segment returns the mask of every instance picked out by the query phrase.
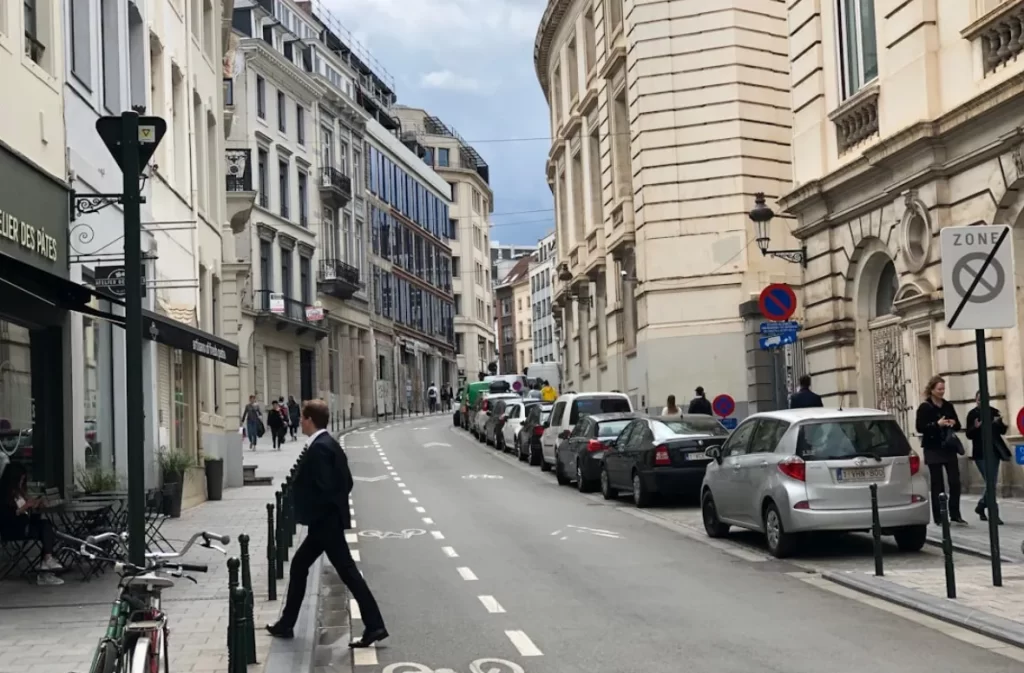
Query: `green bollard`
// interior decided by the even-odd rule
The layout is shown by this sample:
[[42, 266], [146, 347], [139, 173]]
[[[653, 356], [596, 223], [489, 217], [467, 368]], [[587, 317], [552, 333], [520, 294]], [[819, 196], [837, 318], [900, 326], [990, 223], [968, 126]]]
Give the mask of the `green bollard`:
[[246, 624], [245, 636], [247, 664], [257, 663], [256, 656], [254, 614], [254, 597], [250, 564], [249, 545], [250, 539], [247, 534], [241, 534], [238, 539], [240, 547], [241, 561], [241, 584], [246, 593], [246, 604], [245, 608]]
[[277, 555], [275, 547], [275, 543], [274, 504], [269, 503], [266, 505], [267, 513], [267, 552], [268, 570], [267, 574], [268, 578], [268, 601], [277, 601], [276, 578], [276, 559]]
[[284, 566], [287, 556], [287, 550], [285, 546], [283, 523], [283, 519], [284, 513], [282, 507], [283, 498], [279, 490], [275, 495], [276, 496], [278, 516], [275, 533], [276, 561], [276, 579], [280, 580], [284, 580]]
[[[234, 628], [235, 634], [235, 653], [233, 657], [229, 656], [229, 673], [247, 673], [247, 666], [244, 643], [245, 639], [245, 609], [246, 593], [243, 588], [237, 586], [232, 589], [231, 596]], [[236, 565], [239, 562], [235, 558]]]
[[[229, 603], [229, 615], [228, 622], [227, 639], [229, 654], [229, 670], [233, 670], [230, 662], [231, 658], [239, 656], [245, 656], [243, 652], [237, 648], [239, 643], [234, 627], [236, 622], [235, 617], [235, 603], [232, 599]], [[239, 586], [239, 573], [240, 561], [236, 558], [232, 557], [227, 560], [227, 564], [229, 579], [229, 596], [233, 596], [234, 590]]]

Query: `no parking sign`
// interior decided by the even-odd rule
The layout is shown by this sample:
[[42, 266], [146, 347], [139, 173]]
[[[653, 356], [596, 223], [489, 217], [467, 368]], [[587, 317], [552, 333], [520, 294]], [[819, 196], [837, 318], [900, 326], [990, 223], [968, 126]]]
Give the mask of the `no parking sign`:
[[735, 401], [729, 394], [720, 394], [713, 399], [712, 406], [712, 411], [721, 418], [725, 418], [731, 415], [735, 410]]

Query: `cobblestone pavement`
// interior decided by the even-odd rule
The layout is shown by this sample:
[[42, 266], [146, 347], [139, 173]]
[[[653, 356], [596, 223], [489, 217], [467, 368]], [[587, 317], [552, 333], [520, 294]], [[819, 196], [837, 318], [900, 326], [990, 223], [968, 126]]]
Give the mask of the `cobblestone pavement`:
[[[0, 583], [0, 673], [87, 673], [94, 645], [103, 632], [116, 590], [116, 578], [111, 571], [90, 582], [81, 582], [73, 570], [66, 575], [63, 587], [39, 587], [20, 580]], [[274, 500], [274, 493], [304, 445], [305, 439], [286, 443], [280, 452], [271, 449], [268, 442], [261, 442], [256, 452], [245, 451], [244, 463], [258, 465], [258, 475], [275, 477], [272, 486], [250, 486], [225, 490], [224, 500], [203, 504], [183, 512], [181, 518], [167, 521], [162, 531], [173, 542], [181, 542], [197, 531], [208, 530], [232, 536], [227, 555], [238, 556], [237, 536], [243, 533], [249, 534], [257, 626], [276, 620], [281, 601], [267, 602], [267, 535], [266, 504]], [[194, 546], [187, 557], [192, 563], [209, 563], [210, 573], [197, 575], [198, 585], [183, 579], [165, 593], [164, 604], [170, 617], [169, 655], [172, 672], [214, 673], [227, 671], [226, 637], [228, 605], [226, 556]], [[256, 631], [258, 661], [265, 662], [271, 638], [259, 627]], [[249, 667], [250, 673], [264, 673], [263, 664]], [[283, 597], [284, 586], [279, 582], [278, 597]]]

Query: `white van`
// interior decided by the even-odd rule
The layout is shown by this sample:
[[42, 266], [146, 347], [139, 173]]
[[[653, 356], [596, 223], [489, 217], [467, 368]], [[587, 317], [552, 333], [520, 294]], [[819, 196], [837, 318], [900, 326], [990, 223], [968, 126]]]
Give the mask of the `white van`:
[[562, 382], [563, 382], [560, 363], [552, 361], [546, 362], [535, 362], [528, 365], [527, 370], [527, 374], [529, 378], [539, 380], [542, 384], [546, 379], [559, 395], [562, 391]]

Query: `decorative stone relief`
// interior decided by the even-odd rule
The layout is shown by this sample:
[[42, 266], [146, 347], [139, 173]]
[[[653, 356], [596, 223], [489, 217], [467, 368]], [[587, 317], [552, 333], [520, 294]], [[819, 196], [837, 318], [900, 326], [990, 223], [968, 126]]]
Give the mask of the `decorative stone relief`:
[[928, 208], [918, 197], [916, 191], [910, 191], [904, 194], [904, 210], [901, 222], [900, 237], [900, 253], [908, 269], [915, 273], [920, 272], [927, 264], [929, 260], [932, 237], [932, 222]]

